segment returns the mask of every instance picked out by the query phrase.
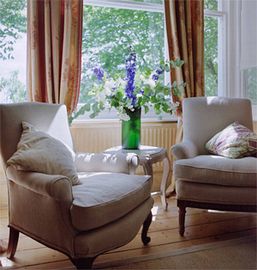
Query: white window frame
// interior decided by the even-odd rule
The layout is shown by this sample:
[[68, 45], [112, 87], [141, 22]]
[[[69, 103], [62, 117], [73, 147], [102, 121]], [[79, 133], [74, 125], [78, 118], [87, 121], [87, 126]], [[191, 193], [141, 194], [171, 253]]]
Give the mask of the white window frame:
[[134, 10], [139, 10], [153, 12], [164, 12], [164, 8], [162, 4], [154, 3], [138, 2], [126, 0], [84, 0], [84, 5], [98, 6], [103, 7], [116, 8], [120, 8]]

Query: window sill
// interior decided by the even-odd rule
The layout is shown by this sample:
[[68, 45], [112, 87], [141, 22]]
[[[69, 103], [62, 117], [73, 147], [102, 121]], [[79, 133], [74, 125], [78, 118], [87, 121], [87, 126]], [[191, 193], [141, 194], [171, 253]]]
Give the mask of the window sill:
[[[72, 124], [71, 125], [72, 128], [81, 127], [85, 125], [96, 125], [107, 126], [111, 124], [118, 125], [120, 125], [121, 120], [117, 119], [85, 119], [81, 120], [74, 120]], [[142, 124], [146, 123], [147, 124], [158, 124], [173, 123], [177, 123], [177, 119], [175, 117], [171, 119], [164, 119], [160, 120], [155, 118], [142, 118], [141, 120]]]

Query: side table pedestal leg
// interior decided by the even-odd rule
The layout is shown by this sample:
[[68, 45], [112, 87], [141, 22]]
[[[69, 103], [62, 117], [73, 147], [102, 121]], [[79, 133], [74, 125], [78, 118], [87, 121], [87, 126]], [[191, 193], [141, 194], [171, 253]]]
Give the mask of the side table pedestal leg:
[[161, 184], [160, 190], [161, 192], [161, 200], [163, 208], [167, 211], [168, 207], [168, 203], [166, 197], [166, 192], [167, 182], [169, 174], [170, 168], [170, 163], [168, 157], [165, 157], [163, 160], [163, 172]]

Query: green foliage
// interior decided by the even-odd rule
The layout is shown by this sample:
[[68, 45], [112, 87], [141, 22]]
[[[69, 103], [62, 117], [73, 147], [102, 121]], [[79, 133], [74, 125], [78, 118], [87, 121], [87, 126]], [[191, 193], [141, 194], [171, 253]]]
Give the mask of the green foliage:
[[216, 10], [214, 11], [218, 10], [218, 0], [204, 0], [204, 8], [207, 9], [212, 10]]
[[[204, 36], [204, 61], [205, 83], [205, 95], [208, 96], [213, 96], [218, 94], [218, 45], [217, 47], [218, 41], [218, 19], [211, 17], [205, 17]], [[212, 2], [214, 1], [209, 1]]]
[[14, 46], [18, 38], [21, 38], [20, 33], [26, 33], [26, 0], [1, 0], [0, 3], [0, 42], [0, 59], [11, 59]]
[[26, 100], [26, 87], [23, 83], [19, 81], [18, 74], [18, 70], [16, 70], [11, 73], [9, 78], [1, 78], [0, 81], [0, 97], [2, 94], [5, 98], [6, 99], [1, 102], [7, 102], [5, 103], [11, 102], [15, 103], [17, 102], [21, 102]]

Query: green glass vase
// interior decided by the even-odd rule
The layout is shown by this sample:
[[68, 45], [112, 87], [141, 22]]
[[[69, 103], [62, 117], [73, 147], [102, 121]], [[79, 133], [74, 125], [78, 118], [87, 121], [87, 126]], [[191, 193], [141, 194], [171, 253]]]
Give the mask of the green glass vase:
[[140, 145], [141, 127], [141, 108], [136, 108], [133, 112], [129, 110], [126, 111], [127, 115], [131, 118], [128, 121], [122, 120], [122, 148], [125, 149], [138, 149]]

